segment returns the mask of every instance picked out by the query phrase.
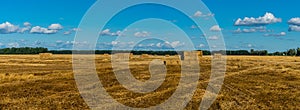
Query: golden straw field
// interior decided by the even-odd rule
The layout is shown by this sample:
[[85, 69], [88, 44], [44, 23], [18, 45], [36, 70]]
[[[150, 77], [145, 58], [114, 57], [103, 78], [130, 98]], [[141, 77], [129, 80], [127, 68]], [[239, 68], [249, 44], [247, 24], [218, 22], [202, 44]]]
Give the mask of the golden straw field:
[[[47, 59], [40, 59], [40, 55], [0, 55], [0, 109], [90, 109], [84, 101], [77, 88], [72, 67], [72, 55], [54, 55]], [[211, 109], [300, 109], [300, 57], [252, 56], [227, 56], [226, 72], [223, 86], [216, 100], [211, 107]], [[170, 97], [177, 87], [181, 74], [180, 65], [167, 65], [167, 74], [164, 83], [156, 90], [150, 93], [135, 93], [125, 89], [116, 79], [110, 61], [109, 57], [101, 55], [96, 55], [96, 68], [99, 78], [107, 91], [114, 99], [123, 104], [132, 107], [142, 108], [156, 105], [162, 103]], [[192, 99], [188, 104], [187, 110], [198, 109], [209, 80], [211, 69], [211, 56], [205, 56], [200, 58], [200, 76], [197, 88]], [[134, 77], [139, 80], [144, 81], [150, 78], [149, 69], [149, 62], [156, 58], [161, 59], [161, 56], [151, 56], [148, 58], [141, 58], [137, 57], [130, 60], [130, 69]], [[173, 61], [180, 60], [174, 57]]]

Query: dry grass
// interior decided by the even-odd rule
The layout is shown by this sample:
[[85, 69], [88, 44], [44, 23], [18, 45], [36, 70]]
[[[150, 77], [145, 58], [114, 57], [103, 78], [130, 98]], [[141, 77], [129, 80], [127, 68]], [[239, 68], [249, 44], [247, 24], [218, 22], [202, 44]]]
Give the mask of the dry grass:
[[[300, 57], [263, 57], [241, 56], [229, 56], [227, 59], [227, 70], [225, 80], [221, 92], [211, 109], [299, 109], [300, 101]], [[11, 56], [0, 56], [0, 109], [88, 109], [88, 107], [81, 97], [77, 89], [72, 70], [72, 60], [70, 55], [53, 55], [51, 60], [43, 60], [39, 58], [39, 55], [29, 56], [24, 55], [20, 56]], [[132, 107], [147, 107], [162, 103], [175, 91], [181, 76], [180, 73], [180, 65], [167, 65], [168, 72], [166, 77], [166, 81], [155, 91], [147, 94], [135, 93], [129, 91], [119, 84], [115, 77], [110, 63], [110, 59], [106, 56], [96, 56], [97, 70], [102, 83], [109, 94], [119, 102]], [[200, 62], [201, 70], [201, 76], [198, 83], [198, 88], [195, 93], [192, 100], [185, 109], [196, 109], [198, 108], [204, 93], [209, 79], [211, 66], [211, 57], [202, 57]], [[137, 80], [145, 81], [150, 78], [149, 69], [148, 65], [154, 57], [142, 60], [138, 57], [135, 57], [130, 60], [130, 68], [133, 75]], [[180, 60], [177, 57], [171, 58], [169, 60]], [[156, 58], [164, 59], [164, 57], [157, 56]]]

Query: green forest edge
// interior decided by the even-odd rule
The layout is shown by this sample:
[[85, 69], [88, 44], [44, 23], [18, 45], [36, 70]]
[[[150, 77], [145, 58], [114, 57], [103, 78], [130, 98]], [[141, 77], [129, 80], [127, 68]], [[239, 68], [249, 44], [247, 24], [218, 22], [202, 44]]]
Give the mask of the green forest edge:
[[[149, 54], [150, 55], [175, 55], [182, 54], [183, 51], [179, 52], [173, 51], [163, 51], [143, 50], [134, 50], [130, 51], [124, 50], [95, 50], [91, 51], [87, 50], [48, 50], [47, 48], [39, 47], [34, 48], [30, 47], [22, 47], [20, 48], [6, 48], [0, 49], [0, 54], [4, 55], [7, 54], [36, 54], [43, 53], [62, 54], [103, 54], [122, 53], [132, 53], [135, 55]], [[278, 52], [270, 53], [269, 54], [267, 50], [257, 50], [251, 49], [250, 51], [246, 50], [229, 50], [223, 51], [225, 50], [216, 51], [210, 52], [212, 51], [204, 50], [197, 50], [203, 52], [203, 55], [211, 55], [215, 53], [222, 53], [228, 55], [244, 55], [263, 56], [300, 56], [300, 48], [296, 48], [298, 49], [290, 49], [286, 51], [282, 52]]]

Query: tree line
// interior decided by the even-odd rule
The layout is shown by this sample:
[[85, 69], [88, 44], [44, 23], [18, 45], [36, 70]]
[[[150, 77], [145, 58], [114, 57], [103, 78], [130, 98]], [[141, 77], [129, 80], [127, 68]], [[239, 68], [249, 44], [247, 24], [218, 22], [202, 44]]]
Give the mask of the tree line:
[[[132, 53], [135, 55], [147, 54], [152, 55], [176, 55], [184, 53], [182, 52], [184, 51], [179, 52], [173, 51], [143, 51], [135, 50], [131, 51], [121, 50], [113, 50], [115, 51], [109, 50], [97, 50], [93, 51], [83, 50], [79, 51], [65, 50], [48, 50], [47, 48], [39, 47], [34, 48], [30, 47], [23, 47], [19, 48], [6, 48], [0, 49], [0, 54], [36, 54], [43, 53], [62, 54], [104, 54], [123, 53]], [[213, 51], [213, 52], [206, 50], [197, 50], [203, 52], [203, 55], [212, 55], [215, 53], [223, 53], [227, 55], [244, 55], [263, 56], [300, 56], [300, 48], [296, 48], [298, 49], [290, 49], [286, 51], [282, 52], [278, 52], [270, 53], [269, 54], [267, 50], [257, 50], [251, 49], [250, 51], [246, 50], [230, 50], [222, 51], [224, 50], [218, 51]]]

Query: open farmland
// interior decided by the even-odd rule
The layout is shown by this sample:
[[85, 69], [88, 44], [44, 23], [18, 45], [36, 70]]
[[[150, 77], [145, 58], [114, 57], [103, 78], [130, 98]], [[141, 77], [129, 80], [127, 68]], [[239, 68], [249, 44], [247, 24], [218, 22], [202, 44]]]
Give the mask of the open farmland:
[[[88, 109], [87, 105], [81, 97], [77, 88], [72, 69], [72, 55], [54, 55], [48, 59], [40, 59], [39, 55], [0, 55], [0, 109]], [[272, 57], [266, 56], [262, 57], [254, 56], [227, 56], [227, 62], [225, 79], [220, 93], [217, 99], [210, 109], [300, 109], [300, 57]], [[134, 93], [125, 89], [116, 79], [111, 65], [110, 60], [107, 56], [96, 55], [96, 68], [99, 78], [109, 94], [117, 101], [128, 106], [140, 108], [152, 106], [162, 103], [175, 91], [180, 79], [181, 73], [180, 65], [167, 65], [167, 73], [165, 82], [159, 88], [153, 92], [144, 94], [140, 93]], [[205, 56], [200, 59], [201, 76], [199, 79], [197, 89], [194, 94], [193, 98], [185, 109], [197, 109], [205, 92], [211, 71], [211, 56]], [[150, 79], [149, 68], [149, 62], [154, 59], [162, 59], [163, 57], [157, 56], [153, 56], [149, 58], [142, 58], [137, 57], [130, 60], [130, 69], [134, 77], [139, 80], [144, 81]], [[175, 61], [180, 60], [177, 58], [169, 59]]]

